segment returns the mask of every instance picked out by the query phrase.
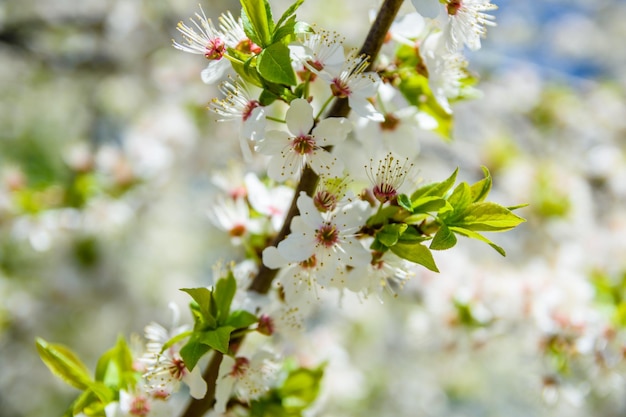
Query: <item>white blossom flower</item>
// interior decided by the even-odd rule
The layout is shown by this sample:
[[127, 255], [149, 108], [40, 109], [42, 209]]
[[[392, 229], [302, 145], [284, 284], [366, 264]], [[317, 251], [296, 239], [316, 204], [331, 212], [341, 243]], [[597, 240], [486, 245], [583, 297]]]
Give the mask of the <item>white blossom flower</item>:
[[259, 213], [268, 216], [275, 231], [279, 230], [284, 220], [293, 198], [294, 192], [292, 188], [281, 185], [270, 187], [262, 183], [256, 175], [252, 173], [248, 173], [245, 177], [245, 182], [248, 193], [248, 200], [253, 209]]
[[217, 385], [215, 395], [216, 400], [215, 409], [218, 413], [222, 413], [226, 411], [226, 406], [228, 401], [233, 393], [241, 401], [249, 402], [251, 400], [259, 398], [271, 388], [277, 378], [280, 367], [274, 354], [266, 350], [259, 350], [249, 359], [243, 356], [239, 356], [235, 358], [228, 356], [224, 356], [220, 365], [217, 380]]
[[408, 262], [389, 251], [383, 253], [377, 252], [373, 253], [372, 259], [369, 264], [354, 268], [348, 271], [346, 288], [351, 291], [364, 294], [366, 296], [374, 292], [380, 297], [384, 289], [394, 294], [394, 287], [403, 288], [404, 284], [414, 274], [409, 270], [410, 264]]
[[428, 37], [424, 43], [421, 53], [429, 73], [428, 82], [435, 98], [441, 107], [450, 114], [452, 111], [449, 103], [449, 99], [456, 98], [460, 94], [461, 86], [461, 80], [467, 77], [466, 69], [468, 64], [464, 56], [458, 52], [448, 52], [440, 47], [442, 41], [441, 32]]
[[268, 176], [277, 181], [282, 181], [299, 175], [307, 163], [319, 176], [341, 176], [343, 171], [343, 163], [331, 155], [324, 147], [331, 146], [343, 141], [352, 128], [348, 120], [344, 118], [327, 118], [316, 124], [313, 117], [313, 108], [305, 99], [294, 99], [286, 113], [286, 123], [290, 133], [280, 130], [273, 130], [266, 132], [265, 138], [260, 141], [257, 148], [259, 152], [271, 156], [269, 163]]
[[119, 395], [119, 400], [108, 404], [105, 408], [105, 413], [106, 417], [166, 417], [170, 416], [172, 412], [171, 408], [166, 400], [162, 398], [155, 397], [138, 389], [137, 392], [131, 393], [124, 390], [120, 390]]
[[448, 17], [448, 24], [444, 29], [446, 40], [446, 46], [450, 52], [455, 52], [460, 49], [463, 45], [467, 45], [470, 50], [477, 50], [481, 48], [481, 43], [480, 39], [486, 35], [486, 26], [495, 26], [494, 16], [484, 13], [486, 11], [496, 10], [497, 6], [490, 3], [490, 0], [448, 0], [446, 3], [446, 9]]
[[[163, 351], [163, 346], [173, 337], [178, 335], [187, 330], [187, 326], [179, 326], [173, 325], [171, 330], [166, 329], [158, 323], [153, 322], [145, 327], [145, 336], [148, 341], [146, 345], [146, 351], [140, 359], [146, 366], [146, 372], [144, 376], [150, 392], [162, 397], [166, 397], [179, 389], [182, 380], [189, 388], [191, 396], [198, 399], [204, 397], [207, 389], [206, 383], [202, 377], [200, 367], [196, 366], [193, 370], [189, 371], [179, 353], [180, 344], [174, 344]], [[173, 308], [176, 317], [178, 310]]]
[[251, 233], [259, 233], [262, 229], [262, 225], [260, 221], [251, 217], [248, 203], [244, 197], [228, 198], [219, 197], [215, 203], [207, 213], [211, 222], [218, 228], [227, 232], [231, 237], [234, 244], [240, 244], [243, 237]]
[[380, 77], [374, 72], [364, 72], [369, 64], [368, 58], [364, 56], [352, 52], [346, 59], [342, 67], [338, 70], [328, 67], [324, 70], [319, 70], [314, 66], [308, 63], [307, 68], [318, 75], [329, 83], [333, 95], [338, 98], [347, 98], [351, 109], [358, 115], [376, 121], [383, 121], [385, 117], [371, 104], [370, 99], [375, 96], [380, 83]]
[[[337, 269], [347, 266], [353, 267], [366, 264], [371, 260], [371, 253], [361, 245], [355, 234], [365, 223], [366, 217], [370, 210], [369, 204], [361, 200], [351, 203], [325, 217], [318, 211], [312, 198], [301, 192], [297, 203], [301, 215], [293, 217], [291, 225], [291, 232], [286, 239], [280, 242], [277, 247], [279, 255], [289, 262], [300, 262], [313, 260], [320, 265], [317, 273], [318, 279], [341, 288], [346, 284], [337, 279]], [[273, 256], [273, 250], [263, 252], [264, 263], [269, 267], [275, 266], [281, 262]]]
[[373, 185], [372, 191], [375, 198], [382, 203], [393, 200], [398, 196], [399, 190], [408, 174], [412, 171], [413, 165], [409, 163], [408, 158], [401, 162], [398, 158], [389, 153], [383, 160], [379, 161], [375, 173], [372, 160], [367, 173]]
[[309, 70], [307, 66], [311, 66], [320, 71], [325, 69], [329, 71], [332, 67], [336, 71], [340, 69], [344, 62], [345, 58], [342, 43], [337, 34], [322, 30], [315, 33], [304, 35], [304, 40], [300, 43], [293, 43], [289, 45], [291, 56], [295, 64], [298, 64], [296, 71], [301, 77], [304, 80], [314, 81], [314, 73]]
[[218, 86], [220, 90], [225, 97], [221, 99], [214, 98], [209, 106], [210, 110], [222, 117], [219, 121], [226, 121], [233, 120], [241, 123], [239, 136], [242, 153], [246, 160], [251, 160], [252, 155], [248, 141], [257, 141], [263, 136], [266, 124], [265, 112], [265, 108], [261, 106], [258, 100], [251, 98], [251, 95], [245, 85], [238, 81], [225, 81]]

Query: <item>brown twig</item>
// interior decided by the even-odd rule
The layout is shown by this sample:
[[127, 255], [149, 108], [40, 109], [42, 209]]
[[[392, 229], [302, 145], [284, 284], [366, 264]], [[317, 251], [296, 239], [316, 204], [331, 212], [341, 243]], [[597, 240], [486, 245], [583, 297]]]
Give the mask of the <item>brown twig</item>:
[[[390, 27], [404, 0], [385, 0], [380, 9], [361, 48], [360, 53], [368, 56], [370, 60], [370, 66], [376, 58], [384, 42]], [[213, 406], [215, 399], [216, 380], [223, 355], [216, 351], [203, 375], [208, 386], [207, 395], [202, 399], [192, 400], [181, 417], [201, 417]], [[299, 195], [303, 191], [309, 195], [313, 194], [320, 178], [307, 166], [304, 170], [282, 228], [272, 243], [274, 247], [289, 234], [291, 221], [298, 213], [296, 202]], [[279, 270], [273, 270], [261, 265], [260, 270], [248, 289], [263, 294], [267, 293], [271, 287], [272, 282]], [[347, 99], [340, 99], [335, 101], [325, 117], [345, 117], [351, 112]]]

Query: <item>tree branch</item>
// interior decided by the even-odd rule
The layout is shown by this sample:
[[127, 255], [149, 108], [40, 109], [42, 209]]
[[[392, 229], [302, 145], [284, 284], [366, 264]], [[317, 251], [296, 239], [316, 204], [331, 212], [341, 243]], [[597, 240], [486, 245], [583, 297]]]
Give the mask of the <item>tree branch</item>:
[[[382, 5], [374, 22], [360, 50], [360, 54], [364, 54], [369, 57], [371, 66], [381, 49], [390, 27], [404, 0], [385, 0]], [[207, 395], [203, 399], [191, 401], [181, 417], [202, 417], [213, 405], [215, 397], [216, 380], [223, 355], [216, 351], [203, 375], [208, 386]], [[272, 243], [274, 247], [289, 234], [291, 221], [299, 213], [296, 203], [300, 192], [304, 191], [308, 195], [312, 195], [316, 188], [320, 178], [307, 166], [304, 170], [282, 228]], [[248, 289], [265, 295], [270, 289], [272, 283], [278, 272], [261, 265], [260, 270]], [[346, 117], [350, 111], [347, 99], [340, 99], [335, 101], [325, 117]]]

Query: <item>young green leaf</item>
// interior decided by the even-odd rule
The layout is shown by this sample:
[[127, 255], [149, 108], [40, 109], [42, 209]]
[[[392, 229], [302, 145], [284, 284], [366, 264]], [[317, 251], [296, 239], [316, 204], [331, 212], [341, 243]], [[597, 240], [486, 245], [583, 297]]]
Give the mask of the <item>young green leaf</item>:
[[407, 195], [403, 194], [399, 194], [397, 198], [398, 205], [403, 208], [412, 213], [412, 203], [410, 199]]
[[278, 394], [282, 399], [283, 406], [287, 409], [293, 411], [301, 411], [311, 405], [318, 395], [324, 371], [322, 367], [315, 369], [311, 369], [301, 368], [291, 371], [285, 380], [283, 384], [278, 390]]
[[96, 381], [102, 382], [108, 386], [120, 388], [129, 385], [133, 387], [136, 381], [133, 366], [133, 361], [132, 354], [123, 336], [119, 336], [116, 345], [103, 354], [99, 359], [96, 366], [95, 377]]
[[286, 21], [289, 19], [294, 15], [296, 11], [301, 5], [304, 1], [305, 0], [296, 0], [283, 14], [277, 22], [275, 27], [279, 28], [284, 24], [282, 23]]
[[266, 47], [271, 43], [272, 35], [274, 31], [274, 25], [270, 5], [267, 0], [240, 0], [243, 9], [241, 15], [244, 25], [244, 30], [248, 36], [253, 42], [262, 47]]
[[429, 248], [433, 250], [444, 250], [449, 249], [456, 245], [457, 239], [453, 232], [445, 225], [441, 225], [439, 229], [433, 238]]
[[505, 250], [501, 247], [497, 245], [482, 235], [474, 231], [466, 229], [460, 227], [450, 226], [450, 230], [458, 234], [487, 243], [491, 247], [503, 256], [507, 256]]
[[484, 174], [484, 178], [474, 184], [470, 187], [472, 199], [473, 202], [480, 202], [484, 200], [487, 196], [491, 189], [492, 185], [492, 179], [490, 173], [487, 168], [483, 166], [482, 169]]
[[443, 181], [429, 184], [421, 187], [417, 190], [411, 195], [411, 200], [415, 201], [421, 197], [434, 196], [439, 197], [443, 197], [454, 184], [456, 180], [458, 173], [458, 168], [456, 168], [454, 172], [447, 179]]
[[390, 248], [393, 253], [404, 259], [421, 265], [434, 272], [439, 272], [431, 252], [428, 248], [419, 243], [412, 244], [398, 243]]
[[227, 353], [229, 348], [230, 336], [232, 331], [236, 329], [232, 326], [221, 326], [214, 330], [209, 330], [197, 333], [195, 336], [197, 341], [214, 349], [222, 353]]
[[231, 270], [229, 271], [226, 277], [219, 279], [215, 286], [215, 290], [213, 292], [213, 298], [215, 302], [217, 311], [216, 319], [218, 324], [223, 324], [229, 316], [231, 304], [236, 292], [237, 286], [236, 281]]
[[516, 215], [506, 208], [495, 203], [491, 202], [480, 202], [471, 204], [460, 213], [455, 215], [453, 221], [446, 221], [446, 224], [460, 227], [464, 229], [476, 231], [505, 231], [513, 228], [526, 220], [521, 217]]
[[201, 287], [199, 288], [183, 288], [181, 291], [188, 293], [198, 305], [201, 316], [202, 323], [196, 322], [196, 326], [214, 328], [217, 326], [217, 321], [214, 303], [211, 290], [205, 287]]
[[47, 343], [43, 338], [37, 338], [36, 341], [37, 350], [42, 360], [52, 373], [73, 387], [81, 390], [85, 390], [92, 384], [92, 380], [89, 374], [89, 370], [73, 351], [64, 345]]
[[384, 245], [388, 247], [391, 247], [397, 243], [399, 239], [401, 234], [407, 229], [408, 225], [403, 223], [401, 224], [389, 224], [384, 226], [376, 235], [376, 239]]
[[181, 348], [180, 352], [179, 352], [184, 363], [188, 370], [193, 370], [197, 363], [202, 357], [205, 354], [210, 350], [210, 347], [207, 345], [198, 341], [197, 338], [192, 338]]
[[273, 83], [292, 86], [297, 84], [297, 82], [291, 62], [289, 47], [279, 42], [271, 45], [264, 49], [257, 57], [257, 69], [262, 77], [266, 80]]
[[258, 319], [255, 315], [244, 310], [238, 310], [231, 313], [231, 314], [226, 321], [225, 325], [231, 326], [235, 329], [243, 329], [248, 327], [253, 324], [258, 322]]

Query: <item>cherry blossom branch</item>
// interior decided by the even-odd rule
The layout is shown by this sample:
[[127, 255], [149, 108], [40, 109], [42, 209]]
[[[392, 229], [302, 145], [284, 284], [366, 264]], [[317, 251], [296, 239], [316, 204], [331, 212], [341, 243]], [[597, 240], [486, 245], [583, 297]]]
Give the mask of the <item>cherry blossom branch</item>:
[[[370, 61], [370, 67], [381, 49], [390, 27], [404, 0], [385, 0], [382, 5], [359, 52], [360, 54], [367, 55]], [[192, 400], [181, 417], [201, 417], [212, 407], [215, 401], [215, 394], [217, 378], [223, 355], [215, 351], [203, 375], [208, 387], [206, 395], [203, 399]], [[296, 202], [300, 192], [304, 191], [308, 195], [312, 195], [316, 188], [319, 180], [318, 176], [313, 170], [306, 166], [303, 172], [282, 228], [272, 243], [274, 247], [289, 234], [291, 221], [298, 213]], [[267, 293], [271, 287], [272, 282], [279, 270], [273, 270], [261, 265], [260, 270], [248, 289], [263, 294]], [[346, 117], [350, 111], [347, 99], [337, 99], [325, 117]]]
[[[390, 27], [404, 0], [385, 0], [380, 9], [358, 54], [369, 56], [369, 70], [380, 51], [384, 42]], [[306, 166], [297, 187], [289, 210], [282, 228], [271, 245], [275, 246], [290, 233], [290, 226], [292, 218], [298, 214], [298, 209], [296, 203], [301, 190], [311, 197], [317, 186], [319, 178], [313, 170]], [[270, 269], [261, 264], [261, 268], [248, 289], [263, 294], [268, 293], [272, 282], [279, 270]], [[325, 117], [345, 117], [351, 112], [346, 98], [336, 100]]]

